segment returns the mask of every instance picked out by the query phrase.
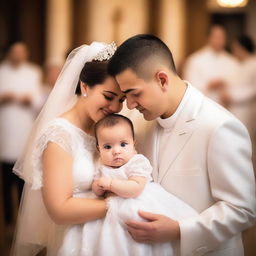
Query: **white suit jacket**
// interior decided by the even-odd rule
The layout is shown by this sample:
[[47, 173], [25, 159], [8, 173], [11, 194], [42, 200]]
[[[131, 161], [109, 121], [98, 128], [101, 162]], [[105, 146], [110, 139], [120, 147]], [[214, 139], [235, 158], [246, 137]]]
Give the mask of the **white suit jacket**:
[[251, 145], [247, 129], [232, 114], [191, 86], [192, 92], [181, 112], [171, 133], [169, 149], [165, 151], [163, 158], [165, 162], [158, 169], [158, 135], [161, 128], [156, 121], [150, 123], [135, 117], [135, 125], [137, 132], [137, 147], [138, 151], [148, 157], [154, 169], [153, 174], [154, 181], [159, 183], [168, 191], [183, 200], [199, 212], [199, 216], [179, 221], [181, 234], [180, 247], [180, 256], [195, 255], [234, 256], [244, 255], [241, 237], [241, 231], [253, 225], [256, 216], [255, 183], [251, 158]]

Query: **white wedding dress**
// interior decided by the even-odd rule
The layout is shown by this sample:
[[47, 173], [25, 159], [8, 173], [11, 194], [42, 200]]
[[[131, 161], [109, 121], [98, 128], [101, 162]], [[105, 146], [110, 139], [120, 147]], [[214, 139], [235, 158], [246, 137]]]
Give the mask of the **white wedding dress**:
[[[33, 179], [33, 184], [32, 188], [38, 190], [43, 186], [42, 181], [42, 156], [43, 152], [47, 146], [48, 142], [54, 142], [71, 155], [73, 159], [73, 197], [97, 198], [91, 190], [92, 181], [93, 181], [95, 165], [94, 162], [94, 155], [96, 147], [95, 137], [88, 135], [83, 131], [75, 126], [67, 120], [63, 118], [56, 118], [48, 123], [41, 135], [39, 139], [35, 150], [32, 155], [34, 168]], [[34, 216], [39, 220], [32, 223], [38, 222], [37, 227], [39, 226], [45, 229], [47, 225], [48, 231], [48, 238], [38, 238], [35, 243], [40, 244], [40, 240], [47, 240], [41, 244], [47, 244], [47, 256], [57, 256], [59, 249], [65, 241], [66, 232], [73, 226], [57, 225], [50, 221], [41, 224], [40, 216]], [[76, 236], [73, 237], [72, 242], [68, 250], [71, 253], [66, 255], [72, 255], [72, 247], [76, 248], [81, 246], [82, 233], [76, 232]], [[37, 232], [33, 235], [37, 238]], [[27, 231], [23, 231], [23, 233]]]
[[144, 221], [137, 215], [138, 210], [142, 210], [167, 216], [176, 220], [198, 215], [193, 209], [181, 200], [166, 191], [158, 184], [151, 182], [151, 176], [152, 168], [149, 162], [143, 155], [137, 154], [124, 165], [118, 169], [100, 165], [95, 172], [96, 179], [103, 175], [106, 177], [127, 180], [129, 176], [142, 176], [147, 178], [149, 182], [146, 185], [141, 195], [136, 198], [122, 198], [117, 196], [113, 197], [109, 200], [109, 208], [105, 218], [87, 223], [83, 225], [75, 225], [66, 230], [64, 241], [58, 255], [61, 256], [101, 256], [105, 255], [116, 256], [140, 256], [144, 255], [151, 256], [166, 256], [179, 255], [179, 245], [177, 242], [167, 243], [159, 243], [154, 245], [138, 243], [133, 240], [127, 230], [124, 222], [127, 220], [133, 220]]

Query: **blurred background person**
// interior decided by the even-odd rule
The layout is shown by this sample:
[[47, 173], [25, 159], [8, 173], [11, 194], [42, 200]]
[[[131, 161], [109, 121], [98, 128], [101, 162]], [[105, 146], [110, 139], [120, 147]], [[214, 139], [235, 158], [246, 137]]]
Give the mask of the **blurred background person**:
[[[15, 162], [23, 150], [35, 117], [35, 113], [38, 108], [38, 100], [40, 96], [41, 77], [41, 73], [38, 67], [28, 62], [28, 50], [26, 44], [22, 42], [16, 42], [9, 47], [5, 60], [0, 65], [0, 158], [2, 181], [4, 208], [4, 215], [6, 226], [11, 229], [15, 219], [16, 210], [18, 206], [17, 198], [20, 199], [24, 182], [11, 172]], [[14, 190], [18, 196], [13, 193]]]
[[183, 72], [183, 78], [188, 81], [194, 86], [200, 90], [207, 96], [220, 103], [220, 94], [223, 88], [228, 85], [233, 83], [233, 74], [236, 67], [236, 62], [234, 58], [225, 50], [226, 42], [226, 32], [223, 26], [219, 25], [213, 25], [210, 29], [206, 45], [201, 49], [189, 56], [185, 64]]
[[47, 99], [61, 71], [62, 67], [63, 64], [59, 62], [53, 62], [51, 63], [47, 63], [44, 68], [43, 73], [43, 83], [41, 93], [41, 104], [40, 102], [41, 107], [43, 106]]
[[251, 38], [247, 35], [241, 35], [236, 38], [233, 42], [231, 47], [232, 53], [237, 60], [238, 64], [237, 70], [234, 74], [234, 83], [230, 86], [223, 90], [221, 96], [221, 100], [222, 104], [226, 106], [236, 117], [242, 121], [247, 128], [250, 134], [253, 146], [254, 151], [253, 156], [254, 168], [256, 165], [255, 146], [256, 134], [256, 57], [254, 54], [254, 43]]
[[252, 40], [249, 36], [245, 35], [241, 35], [235, 39], [232, 45], [232, 53], [238, 61], [238, 70], [234, 73], [235, 79], [235, 83], [228, 89], [227, 94], [224, 94], [222, 100], [224, 104], [229, 106], [229, 110], [241, 120], [246, 126], [252, 137], [255, 133], [256, 125], [255, 121], [256, 95], [256, 57], [254, 54], [254, 44]]

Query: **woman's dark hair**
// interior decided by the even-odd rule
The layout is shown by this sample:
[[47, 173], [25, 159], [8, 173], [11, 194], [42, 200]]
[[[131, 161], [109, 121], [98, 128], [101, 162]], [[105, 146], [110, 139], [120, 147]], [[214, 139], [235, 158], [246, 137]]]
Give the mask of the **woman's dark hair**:
[[107, 71], [108, 61], [92, 61], [90, 62], [86, 62], [80, 74], [78, 84], [75, 92], [77, 95], [81, 95], [80, 82], [80, 81], [87, 84], [90, 88], [94, 87], [95, 85], [103, 83], [109, 75]]
[[134, 129], [132, 122], [130, 119], [122, 115], [118, 114], [110, 114], [105, 117], [97, 122], [94, 127], [94, 132], [96, 140], [97, 145], [98, 145], [98, 141], [97, 132], [98, 131], [100, 127], [112, 127], [122, 122], [127, 124], [130, 126], [133, 139], [135, 138]]

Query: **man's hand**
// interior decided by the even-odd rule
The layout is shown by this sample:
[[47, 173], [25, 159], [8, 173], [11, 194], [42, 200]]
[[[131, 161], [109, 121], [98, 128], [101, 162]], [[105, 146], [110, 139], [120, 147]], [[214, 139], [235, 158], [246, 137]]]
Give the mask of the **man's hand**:
[[30, 96], [24, 96], [20, 98], [19, 99], [19, 104], [20, 104], [25, 107], [30, 107], [32, 104], [32, 100]]
[[10, 93], [5, 93], [4, 95], [0, 96], [0, 105], [3, 105], [15, 102], [16, 100], [17, 102], [17, 98], [14, 94]]
[[134, 240], [138, 242], [149, 243], [166, 242], [174, 240], [180, 240], [180, 230], [179, 223], [165, 216], [142, 211], [138, 211], [139, 215], [143, 218], [149, 222], [127, 221], [126, 223], [128, 231]]
[[208, 91], [218, 91], [222, 89], [226, 86], [225, 82], [223, 80], [219, 80], [215, 79], [217, 80], [213, 80], [208, 83], [207, 88]]

